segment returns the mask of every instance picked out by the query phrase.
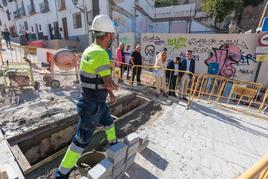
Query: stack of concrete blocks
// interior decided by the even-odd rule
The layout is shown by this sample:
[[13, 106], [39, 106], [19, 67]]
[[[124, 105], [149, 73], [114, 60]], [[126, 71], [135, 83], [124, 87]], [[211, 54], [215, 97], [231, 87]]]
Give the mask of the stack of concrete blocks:
[[103, 160], [98, 164], [90, 170], [88, 172], [88, 178], [91, 179], [117, 179], [121, 178], [129, 167], [134, 163], [135, 157], [138, 151], [140, 152], [146, 148], [149, 143], [148, 139], [148, 135], [144, 134], [140, 135], [140, 136], [136, 133], [132, 133], [130, 134], [124, 138], [123, 142], [120, 142], [115, 145], [111, 146], [106, 152], [107, 158]]

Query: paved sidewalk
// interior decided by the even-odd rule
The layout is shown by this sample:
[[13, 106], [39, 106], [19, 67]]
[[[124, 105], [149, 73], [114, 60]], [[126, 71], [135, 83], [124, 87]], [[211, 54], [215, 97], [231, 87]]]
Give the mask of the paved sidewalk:
[[24, 179], [24, 177], [9, 147], [9, 145], [8, 143], [2, 134], [1, 130], [0, 133], [0, 147], [1, 145], [0, 154], [0, 179], [3, 174], [2, 172], [6, 172], [9, 178], [15, 179], [17, 176], [17, 179]]
[[135, 163], [128, 172], [129, 176], [124, 178], [143, 178], [152, 179], [156, 178], [193, 179], [226, 179], [237, 178], [243, 172], [268, 152], [268, 121], [263, 120], [252, 117], [233, 111], [221, 109], [212, 105], [197, 103], [193, 103], [193, 108], [189, 110], [185, 110], [185, 103], [180, 103], [165, 107], [165, 112], [161, 115], [152, 119], [144, 126], [140, 130], [140, 132], [145, 131], [149, 134], [150, 143], [148, 148], [142, 154], [137, 156]]

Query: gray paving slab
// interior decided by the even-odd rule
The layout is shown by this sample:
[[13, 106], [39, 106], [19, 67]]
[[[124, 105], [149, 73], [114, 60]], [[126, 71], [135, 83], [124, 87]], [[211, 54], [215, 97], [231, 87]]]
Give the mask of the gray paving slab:
[[185, 178], [216, 179], [214, 178], [225, 179], [236, 178], [264, 155], [268, 152], [268, 121], [250, 116], [237, 112], [231, 110], [227, 110], [216, 107], [212, 104], [194, 103], [193, 109], [185, 110], [185, 106], [178, 104], [163, 107], [165, 111], [152, 122], [144, 126], [137, 133], [145, 132], [149, 134], [149, 146], [142, 153], [137, 155], [134, 163], [127, 172], [129, 178]]

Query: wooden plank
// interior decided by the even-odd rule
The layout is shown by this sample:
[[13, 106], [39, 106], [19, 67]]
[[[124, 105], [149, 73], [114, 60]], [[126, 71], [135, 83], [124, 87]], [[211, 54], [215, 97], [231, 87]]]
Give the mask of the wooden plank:
[[30, 167], [31, 169], [31, 165], [30, 164], [20, 149], [18, 145], [13, 145], [15, 146], [11, 146], [11, 148], [12, 152], [20, 166], [23, 172], [29, 169]]

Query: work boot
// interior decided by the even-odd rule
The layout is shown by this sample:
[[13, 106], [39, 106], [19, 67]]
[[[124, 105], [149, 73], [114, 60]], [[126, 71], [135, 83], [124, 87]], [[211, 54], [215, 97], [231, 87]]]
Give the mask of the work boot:
[[110, 147], [117, 144], [119, 142], [117, 140], [114, 142], [109, 143], [109, 145]]

